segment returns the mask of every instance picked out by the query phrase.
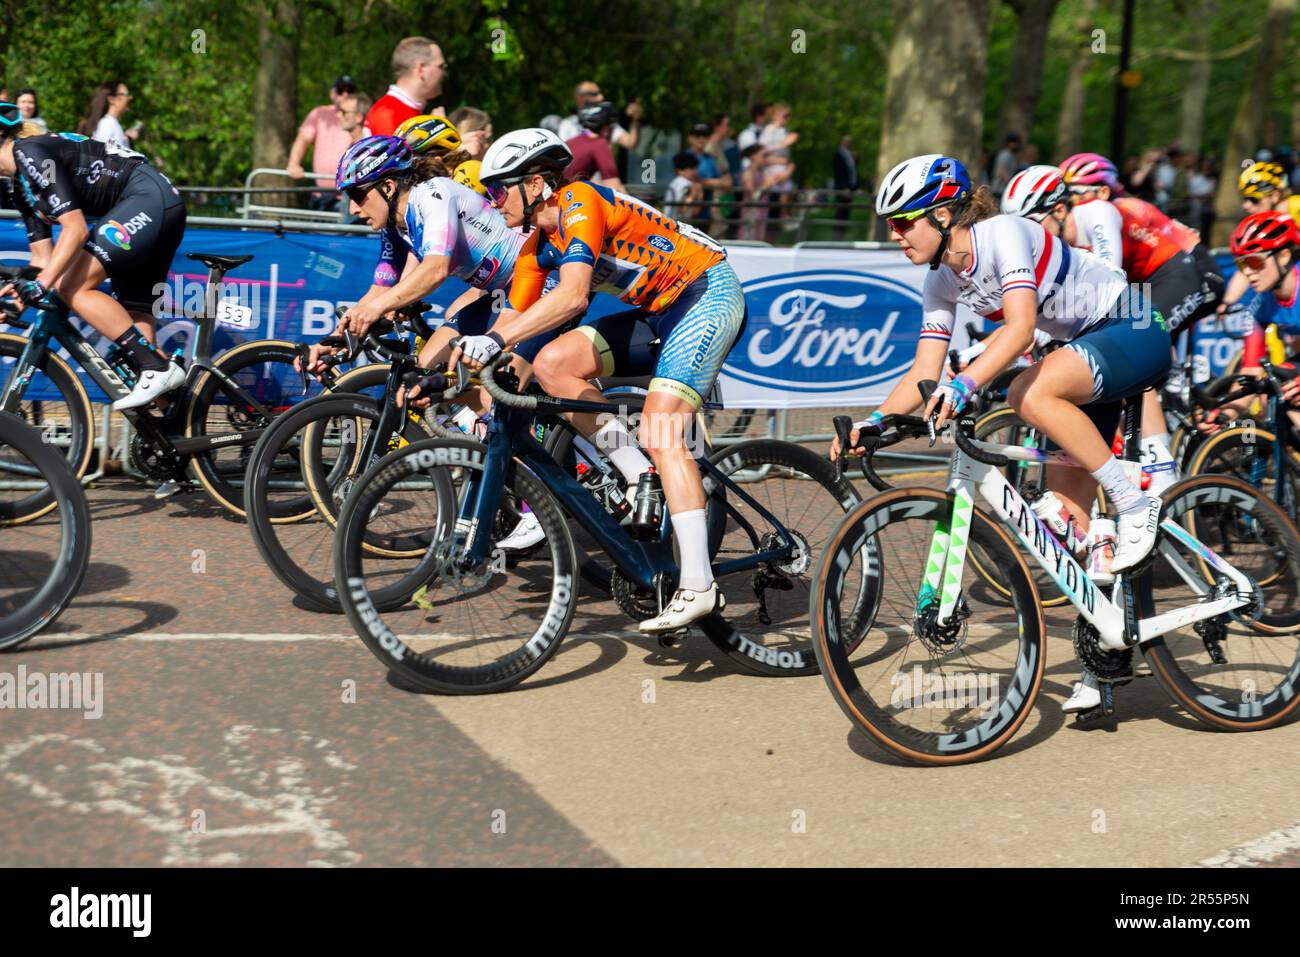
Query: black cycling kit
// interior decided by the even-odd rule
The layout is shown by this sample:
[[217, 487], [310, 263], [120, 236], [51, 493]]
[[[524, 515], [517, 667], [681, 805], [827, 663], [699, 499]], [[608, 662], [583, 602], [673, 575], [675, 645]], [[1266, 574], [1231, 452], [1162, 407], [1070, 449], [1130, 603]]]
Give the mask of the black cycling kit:
[[150, 311], [160, 292], [157, 285], [166, 283], [167, 273], [184, 233], [186, 218], [185, 202], [176, 188], [139, 153], [72, 134], [60, 133], [24, 138], [15, 142], [14, 198], [31, 243], [51, 238], [51, 225], [71, 210], [80, 210], [87, 219], [99, 219], [83, 248], [104, 264], [116, 298], [129, 308]]

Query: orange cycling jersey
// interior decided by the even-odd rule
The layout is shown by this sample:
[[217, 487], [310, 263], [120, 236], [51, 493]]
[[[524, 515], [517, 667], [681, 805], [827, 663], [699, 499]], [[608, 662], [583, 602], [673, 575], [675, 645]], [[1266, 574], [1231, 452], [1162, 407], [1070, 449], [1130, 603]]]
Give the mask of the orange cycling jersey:
[[524, 311], [541, 297], [547, 274], [567, 263], [581, 263], [592, 266], [591, 291], [606, 292], [655, 314], [669, 307], [683, 290], [726, 256], [724, 251], [706, 235], [632, 197], [589, 182], [578, 181], [558, 189], [559, 226], [552, 234], [536, 229], [521, 250], [516, 261], [509, 300], [511, 309]]

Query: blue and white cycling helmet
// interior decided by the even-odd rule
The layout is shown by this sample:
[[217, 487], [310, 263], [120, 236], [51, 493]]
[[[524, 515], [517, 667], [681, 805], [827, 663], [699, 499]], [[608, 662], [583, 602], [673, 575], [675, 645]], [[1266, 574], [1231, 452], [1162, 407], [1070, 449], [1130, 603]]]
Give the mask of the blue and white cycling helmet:
[[933, 215], [933, 210], [946, 206], [955, 206], [954, 214], [958, 213], [972, 193], [972, 183], [964, 165], [957, 159], [939, 154], [927, 154], [906, 160], [894, 167], [884, 178], [877, 193], [876, 211], [879, 216], [913, 218], [923, 215], [941, 233], [942, 241], [930, 265], [930, 269], [936, 269], [947, 246], [949, 229], [942, 226]]

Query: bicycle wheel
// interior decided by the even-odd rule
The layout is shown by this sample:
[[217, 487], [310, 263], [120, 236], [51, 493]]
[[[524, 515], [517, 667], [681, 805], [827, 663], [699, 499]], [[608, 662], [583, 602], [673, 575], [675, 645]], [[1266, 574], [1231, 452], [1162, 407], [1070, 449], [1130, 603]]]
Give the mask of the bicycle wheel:
[[[545, 547], [532, 557], [509, 564], [498, 550], [483, 568], [465, 571], [456, 560], [464, 536], [456, 520], [462, 501], [482, 480], [487, 449], [473, 440], [434, 439], [421, 441], [389, 454], [357, 482], [340, 515], [335, 554], [336, 579], [345, 613], [369, 649], [387, 667], [421, 689], [450, 694], [490, 693], [514, 686], [540, 669], [555, 652], [573, 620], [578, 595], [577, 561], [567, 522], [550, 491], [526, 469], [512, 463], [507, 472], [504, 491], [527, 500], [546, 534]], [[404, 537], [431, 534], [432, 544], [419, 558], [398, 559], [376, 556], [362, 546], [371, 534]], [[383, 607], [383, 596], [405, 588], [409, 599], [398, 606]]]
[[[976, 420], [975, 438], [980, 441], [1025, 447], [1041, 447], [1045, 436], [1022, 421], [1013, 408], [1002, 406], [989, 411]], [[1008, 481], [1022, 494], [1031, 486], [1046, 487], [1045, 469], [1041, 464], [1011, 461], [1003, 470]], [[1070, 600], [1056, 588], [1051, 579], [1036, 562], [1026, 561], [1036, 582], [1045, 607], [1060, 607]], [[1000, 593], [1004, 576], [999, 569], [985, 570], [979, 555], [968, 555], [969, 566], [994, 590]]]
[[[250, 531], [263, 559], [280, 581], [314, 607], [336, 613], [342, 610], [335, 587], [333, 543], [338, 510], [358, 475], [359, 454], [369, 429], [377, 423], [380, 415], [376, 401], [368, 396], [333, 393], [313, 398], [277, 418], [254, 447], [245, 478], [247, 519]], [[405, 441], [415, 441], [428, 436], [419, 425], [407, 419]], [[304, 518], [295, 517], [305, 492], [316, 508]], [[406, 554], [423, 552], [426, 542], [415, 544]]]
[[[259, 340], [242, 344], [222, 354], [213, 365], [236, 386], [263, 406], [269, 414], [263, 414], [224, 391], [221, 378], [212, 371], [204, 371], [193, 384], [185, 417], [185, 437], [193, 438], [265, 429], [278, 414], [307, 399], [323, 394], [325, 388], [310, 375], [304, 392], [301, 375], [292, 367], [298, 353], [293, 343], [274, 340]], [[244, 518], [243, 482], [254, 442], [250, 441], [219, 446], [193, 455], [190, 461], [194, 477], [212, 499], [237, 517]], [[293, 507], [297, 516], [305, 517], [313, 512], [313, 505], [305, 494]], [[291, 507], [286, 500], [280, 507]]]
[[1190, 461], [1188, 475], [1221, 475], [1240, 479], [1275, 501], [1280, 501], [1294, 522], [1297, 518], [1297, 504], [1300, 500], [1300, 450], [1289, 448], [1283, 459], [1284, 467], [1279, 477], [1276, 456], [1277, 432], [1250, 424], [1228, 428], [1206, 439]]
[[[1202, 543], [1259, 584], [1259, 567], [1284, 566], [1271, 585], [1262, 587], [1258, 608], [1174, 631], [1141, 646], [1145, 657], [1167, 691], [1189, 713], [1213, 727], [1235, 731], [1258, 730], [1280, 724], [1300, 707], [1300, 562], [1300, 534], [1277, 505], [1241, 481], [1214, 476], [1199, 476], [1180, 483], [1166, 492], [1164, 516], [1183, 526]], [[1142, 619], [1184, 607], [1213, 594], [1212, 589], [1226, 579], [1208, 566], [1199, 552], [1163, 534], [1157, 544], [1156, 559], [1133, 584], [1138, 614]], [[1220, 532], [1231, 528], [1230, 540], [1222, 540]]]
[[[78, 590], [88, 565], [91, 545], [90, 516], [85, 494], [61, 453], [43, 441], [40, 434], [9, 413], [0, 413], [0, 548], [5, 558], [0, 564], [0, 648], [11, 648], [30, 638], [57, 618]], [[43, 501], [39, 518], [32, 518], [32, 501]]]
[[[963, 575], [953, 627], [935, 626], [936, 597], [920, 598], [924, 570], [932, 561], [936, 533], [945, 538], [954, 517], [954, 495], [936, 490], [912, 488], [887, 491], [859, 505], [845, 517], [828, 543], [813, 577], [811, 613], [815, 654], [829, 691], [852, 722], [889, 752], [912, 762], [934, 765], [966, 763], [988, 757], [1010, 740], [1026, 719], [1039, 691], [1044, 670], [1043, 619], [1037, 590], [1020, 550], [1008, 533], [977, 507], [971, 512], [967, 553], [979, 555], [984, 568], [1001, 572], [1001, 592], [994, 591], [967, 567]], [[858, 642], [846, 641], [845, 622], [853, 619], [859, 585], [852, 580], [864, 550], [873, 542], [876, 565], [870, 572], [880, 590], [879, 608], [869, 632]]]
[[[699, 628], [720, 651], [746, 670], [766, 676], [799, 676], [816, 672], [808, 618], [812, 572], [841, 518], [861, 500], [850, 482], [837, 474], [828, 459], [803, 446], [777, 440], [759, 439], [726, 447], [710, 457], [724, 475], [730, 477], [793, 537], [796, 549], [788, 558], [717, 579], [727, 602], [723, 612], [701, 620]], [[703, 478], [711, 512], [711, 550], [717, 565], [775, 547], [783, 540], [778, 527], [707, 472]], [[865, 634], [875, 602], [874, 593], [864, 589], [858, 596], [855, 621], [858, 636]], [[857, 559], [861, 565], [869, 560], [864, 554]]]
[[[93, 409], [87, 392], [69, 365], [55, 351], [46, 350], [37, 366], [37, 371], [25, 388], [23, 396], [13, 414], [40, 432], [44, 443], [63, 452], [71, 469], [77, 477], [84, 475], [92, 457], [94, 432]], [[7, 381], [28, 342], [25, 337], [0, 333], [0, 383]], [[11, 522], [32, 520], [45, 513], [33, 510], [13, 512]], [[54, 507], [52, 500], [46, 500], [46, 509]]]

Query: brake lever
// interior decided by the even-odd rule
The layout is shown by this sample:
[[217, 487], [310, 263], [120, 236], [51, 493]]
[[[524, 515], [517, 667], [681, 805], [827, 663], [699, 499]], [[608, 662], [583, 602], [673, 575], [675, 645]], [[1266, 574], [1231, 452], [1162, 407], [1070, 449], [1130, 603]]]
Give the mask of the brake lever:
[[[923, 406], [929, 403], [931, 398], [938, 387], [938, 383], [933, 380], [922, 380], [916, 385], [922, 397]], [[929, 437], [929, 446], [933, 447], [937, 441], [937, 432], [935, 426], [935, 421], [938, 412], [933, 412], [925, 419]]]

